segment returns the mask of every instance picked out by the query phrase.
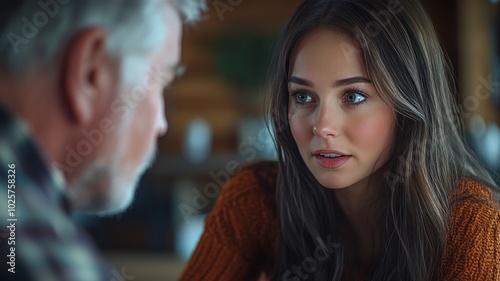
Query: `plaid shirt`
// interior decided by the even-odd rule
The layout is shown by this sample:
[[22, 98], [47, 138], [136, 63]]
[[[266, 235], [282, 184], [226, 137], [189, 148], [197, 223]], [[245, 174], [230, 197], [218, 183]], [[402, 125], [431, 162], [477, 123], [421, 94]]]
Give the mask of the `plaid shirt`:
[[0, 276], [0, 280], [41, 280], [45, 281], [58, 280], [93, 280], [116, 281], [121, 279], [120, 274], [107, 265], [98, 254], [93, 244], [86, 235], [71, 219], [69, 215], [69, 205], [63, 191], [64, 182], [55, 169], [51, 169], [31, 137], [27, 126], [0, 105], [0, 252], [2, 264]]

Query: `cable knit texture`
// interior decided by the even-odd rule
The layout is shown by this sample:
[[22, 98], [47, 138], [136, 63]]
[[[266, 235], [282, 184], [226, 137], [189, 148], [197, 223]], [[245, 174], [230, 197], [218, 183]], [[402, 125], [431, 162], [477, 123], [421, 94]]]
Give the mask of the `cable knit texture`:
[[[271, 273], [276, 256], [276, 240], [278, 236], [278, 224], [276, 212], [275, 189], [278, 168], [275, 162], [260, 162], [245, 169], [229, 181], [222, 190], [215, 207], [205, 221], [205, 229], [198, 245], [186, 267], [180, 280], [186, 281], [207, 280], [229, 281], [238, 280], [257, 280], [261, 272]], [[490, 190], [472, 180], [463, 179], [451, 196], [451, 218], [444, 257], [442, 262], [440, 280], [452, 281], [461, 280], [500, 280], [500, 206], [495, 200]], [[343, 280], [349, 280], [345, 273]]]

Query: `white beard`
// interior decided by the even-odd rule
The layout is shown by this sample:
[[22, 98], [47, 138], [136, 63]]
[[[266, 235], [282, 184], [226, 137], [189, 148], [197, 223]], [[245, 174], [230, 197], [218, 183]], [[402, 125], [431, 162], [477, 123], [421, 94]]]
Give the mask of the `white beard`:
[[156, 154], [156, 149], [152, 148], [140, 166], [130, 175], [125, 172], [133, 169], [128, 169], [123, 161], [120, 153], [113, 153], [112, 158], [107, 161], [100, 157], [90, 164], [86, 171], [68, 187], [68, 195], [74, 209], [79, 212], [92, 213], [104, 216], [117, 214], [126, 210], [132, 203], [139, 180], [142, 175], [152, 164]]

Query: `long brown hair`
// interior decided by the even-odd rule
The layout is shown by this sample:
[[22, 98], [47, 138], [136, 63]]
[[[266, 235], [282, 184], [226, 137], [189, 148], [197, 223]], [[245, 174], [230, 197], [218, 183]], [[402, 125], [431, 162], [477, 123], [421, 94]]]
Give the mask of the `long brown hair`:
[[461, 178], [467, 177], [476, 179], [492, 187], [496, 186], [490, 175], [474, 158], [464, 142], [462, 121], [456, 102], [457, 98], [448, 61], [441, 48], [429, 17], [419, 2], [415, 0], [340, 0], [322, 1], [306, 0], [297, 10], [286, 27], [278, 44], [273, 63], [270, 114], [277, 146], [280, 169], [277, 187], [277, 200], [280, 223], [280, 246], [281, 252], [273, 280], [293, 277], [293, 268], [314, 257], [319, 248], [327, 256], [314, 264], [314, 268], [300, 278], [310, 280], [339, 280], [343, 270], [346, 250], [340, 234], [339, 223], [341, 212], [330, 190], [320, 185], [303, 162], [289, 127], [288, 118], [289, 94], [287, 89], [290, 59], [293, 49], [305, 35], [320, 28], [341, 30], [354, 38], [360, 46], [368, 73], [378, 93], [395, 110], [397, 125], [394, 151], [385, 171], [386, 186], [384, 196], [387, 203], [383, 212], [384, 216], [379, 230], [384, 236], [382, 251], [369, 272], [371, 280], [436, 280], [445, 245], [450, 212], [449, 196]]

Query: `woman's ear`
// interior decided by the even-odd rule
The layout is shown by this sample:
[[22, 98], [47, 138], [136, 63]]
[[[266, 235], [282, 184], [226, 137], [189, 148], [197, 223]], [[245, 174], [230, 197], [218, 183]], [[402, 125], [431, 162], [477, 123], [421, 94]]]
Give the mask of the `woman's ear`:
[[61, 74], [62, 82], [62, 100], [66, 103], [70, 117], [77, 125], [85, 125], [92, 121], [98, 103], [99, 95], [105, 91], [105, 83], [109, 83], [108, 78], [110, 69], [108, 55], [106, 48], [107, 32], [102, 28], [88, 28], [78, 34], [72, 39], [67, 48], [65, 56], [62, 63], [62, 70]]

